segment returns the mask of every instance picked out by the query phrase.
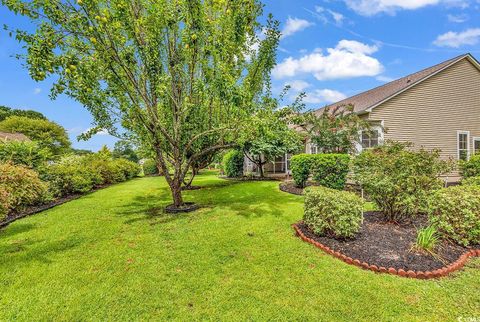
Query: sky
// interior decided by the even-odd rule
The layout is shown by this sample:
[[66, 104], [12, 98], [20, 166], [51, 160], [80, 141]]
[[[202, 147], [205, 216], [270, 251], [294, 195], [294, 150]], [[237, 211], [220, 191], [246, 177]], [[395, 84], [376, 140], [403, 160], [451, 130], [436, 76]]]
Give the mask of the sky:
[[[319, 108], [326, 105], [468, 52], [480, 59], [480, 0], [264, 0], [264, 14], [272, 13], [281, 24], [282, 36], [278, 52], [277, 65], [272, 73], [274, 93], [279, 94], [285, 85], [291, 85], [285, 104], [301, 92], [306, 92], [305, 102], [308, 108]], [[63, 95], [52, 102], [49, 97], [49, 89], [51, 84], [47, 81], [38, 83], [30, 79], [21, 62], [12, 56], [22, 52], [22, 47], [3, 30], [0, 33], [0, 105], [39, 111], [67, 129], [75, 148], [98, 150], [105, 144], [111, 148], [116, 140], [103, 132], [86, 141], [77, 141], [76, 137], [91, 127], [92, 117], [80, 104]], [[24, 28], [29, 26], [24, 18], [13, 15], [4, 7], [0, 6], [0, 24]]]

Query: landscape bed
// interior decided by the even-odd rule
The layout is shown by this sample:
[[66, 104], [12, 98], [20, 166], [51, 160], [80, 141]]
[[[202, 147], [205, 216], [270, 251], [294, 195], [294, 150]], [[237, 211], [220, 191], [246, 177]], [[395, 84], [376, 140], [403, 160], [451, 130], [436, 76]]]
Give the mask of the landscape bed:
[[[422, 273], [419, 278], [425, 278], [440, 277], [460, 268], [464, 265], [468, 257], [480, 255], [480, 244], [475, 247], [467, 248], [446, 241], [442, 241], [434, 255], [427, 252], [417, 251], [412, 248], [415, 242], [417, 234], [417, 228], [425, 224], [419, 220], [400, 225], [386, 222], [381, 213], [377, 211], [371, 211], [364, 214], [364, 221], [359, 232], [354, 239], [337, 239], [324, 236], [319, 236], [312, 232], [310, 228], [302, 222], [295, 224], [294, 228], [305, 241], [309, 242], [348, 263], [378, 272], [396, 274], [408, 277], [418, 277], [418, 271]], [[438, 273], [425, 275], [429, 271]], [[441, 275], [440, 270], [444, 270]]]

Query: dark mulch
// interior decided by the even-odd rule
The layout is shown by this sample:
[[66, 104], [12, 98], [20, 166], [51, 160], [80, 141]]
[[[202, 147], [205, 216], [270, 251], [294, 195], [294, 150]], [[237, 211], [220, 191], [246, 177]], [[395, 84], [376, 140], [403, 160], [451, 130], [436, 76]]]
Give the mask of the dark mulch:
[[199, 190], [203, 188], [200, 186], [182, 186], [182, 188], [180, 188], [184, 191], [197, 190]]
[[71, 194], [54, 200], [48, 203], [27, 207], [19, 211], [14, 211], [7, 215], [5, 219], [0, 220], [0, 228], [4, 228], [13, 222], [17, 220], [25, 217], [34, 215], [57, 206], [97, 191], [105, 188], [110, 186], [110, 184], [99, 186], [88, 192], [83, 194]]
[[248, 176], [234, 178], [225, 176], [219, 176], [219, 178], [227, 180], [236, 181], [280, 181], [281, 179], [282, 178], [264, 177], [246, 177]]
[[281, 191], [297, 195], [303, 195], [304, 191], [304, 188], [301, 188], [297, 187], [293, 181], [286, 181], [279, 184], [279, 188]]
[[380, 267], [400, 269], [418, 271], [431, 271], [442, 268], [455, 261], [463, 254], [467, 251], [465, 248], [445, 241], [441, 242], [436, 251], [437, 257], [430, 254], [412, 250], [412, 246], [415, 242], [417, 234], [417, 228], [425, 226], [425, 220], [416, 220], [408, 224], [402, 225], [386, 222], [380, 212], [366, 212], [364, 218], [364, 222], [360, 230], [355, 239], [347, 240], [339, 240], [327, 237], [321, 237], [314, 234], [304, 223], [300, 223], [298, 226], [306, 236], [324, 245], [349, 257]]
[[182, 206], [178, 207], [176, 207], [172, 204], [169, 205], [165, 208], [166, 212], [171, 214], [184, 213], [192, 212], [199, 209], [200, 207], [199, 205], [192, 202], [185, 202]]

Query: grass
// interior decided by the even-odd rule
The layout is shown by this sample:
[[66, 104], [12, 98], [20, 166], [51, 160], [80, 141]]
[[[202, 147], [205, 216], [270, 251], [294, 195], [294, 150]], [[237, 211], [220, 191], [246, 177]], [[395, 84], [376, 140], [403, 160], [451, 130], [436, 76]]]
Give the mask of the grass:
[[169, 203], [170, 196], [163, 178], [141, 178], [104, 189], [32, 217], [19, 220], [0, 232], [0, 320], [296, 320], [402, 320], [433, 321], [480, 317], [480, 260], [471, 261], [467, 268], [451, 277], [432, 281], [412, 280], [364, 271], [326, 255], [321, 251], [295, 237], [290, 225], [302, 218], [302, 197], [285, 194], [279, 191], [277, 182], [227, 182], [209, 174], [200, 176], [195, 183], [207, 188], [185, 193], [186, 200], [198, 202], [205, 207], [197, 212], [179, 215], [165, 215], [161, 209]]

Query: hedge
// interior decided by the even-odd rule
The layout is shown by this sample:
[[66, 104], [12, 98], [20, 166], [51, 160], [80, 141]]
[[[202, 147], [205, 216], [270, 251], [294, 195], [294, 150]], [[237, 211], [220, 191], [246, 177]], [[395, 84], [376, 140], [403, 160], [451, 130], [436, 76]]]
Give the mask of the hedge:
[[243, 176], [243, 172], [244, 156], [243, 152], [236, 150], [231, 150], [224, 155], [222, 164], [226, 176], [229, 177], [234, 178]]
[[466, 178], [480, 176], [480, 154], [476, 154], [476, 155], [471, 156], [469, 160], [467, 161], [460, 161], [459, 165], [460, 167], [460, 171], [463, 177]]
[[48, 199], [47, 184], [41, 181], [37, 172], [34, 171], [23, 166], [14, 165], [10, 163], [0, 163], [0, 220], [3, 220], [8, 213], [13, 210], [18, 210], [24, 207], [40, 203]]
[[364, 200], [353, 193], [345, 191], [340, 191], [323, 187], [311, 187], [306, 190], [305, 194], [304, 215], [303, 219], [305, 224], [316, 234], [322, 236], [324, 235], [337, 238], [352, 238], [360, 229], [363, 219], [363, 210]]
[[292, 157], [291, 164], [292, 175], [296, 185], [299, 187], [305, 187], [309, 177], [312, 176], [313, 180], [320, 185], [330, 188], [340, 190], [344, 189], [346, 183], [349, 170], [350, 156], [346, 154], [300, 154]]

